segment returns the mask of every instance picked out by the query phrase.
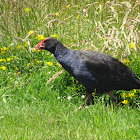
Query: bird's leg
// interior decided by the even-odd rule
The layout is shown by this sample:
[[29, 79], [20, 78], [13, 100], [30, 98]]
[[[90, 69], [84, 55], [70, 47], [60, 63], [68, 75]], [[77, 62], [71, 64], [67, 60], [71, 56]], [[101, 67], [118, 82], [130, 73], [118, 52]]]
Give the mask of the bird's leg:
[[88, 92], [88, 96], [86, 102], [86, 104], [81, 105], [83, 106], [77, 107], [79, 108], [74, 111], [75, 113], [78, 109], [79, 110], [84, 107], [87, 108], [89, 107], [87, 106], [91, 104], [91, 101], [93, 106], [94, 104], [94, 100], [93, 99], [92, 92], [89, 92], [89, 90], [86, 92]]
[[93, 97], [92, 94], [93, 93], [89, 94], [88, 95], [87, 99], [86, 104], [89, 105], [91, 104], [91, 100], [93, 105], [94, 103]]
[[109, 92], [106, 93], [110, 96], [110, 97], [113, 103], [113, 108], [116, 103], [116, 98], [111, 92], [110, 90]]

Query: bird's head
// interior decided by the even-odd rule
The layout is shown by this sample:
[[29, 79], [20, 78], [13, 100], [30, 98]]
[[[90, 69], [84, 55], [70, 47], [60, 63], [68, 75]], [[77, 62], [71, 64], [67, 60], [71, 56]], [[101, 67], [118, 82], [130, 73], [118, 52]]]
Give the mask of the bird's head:
[[58, 40], [52, 37], [49, 37], [39, 43], [35, 46], [35, 50], [42, 50], [42, 49], [50, 51], [52, 53], [54, 53], [55, 50], [57, 45], [59, 42]]

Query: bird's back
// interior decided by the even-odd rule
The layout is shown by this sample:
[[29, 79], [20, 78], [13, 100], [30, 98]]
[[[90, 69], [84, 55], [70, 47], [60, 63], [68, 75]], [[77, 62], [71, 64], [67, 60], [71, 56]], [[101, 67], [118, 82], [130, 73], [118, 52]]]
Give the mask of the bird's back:
[[140, 81], [136, 75], [126, 66], [122, 63], [116, 59], [106, 54], [101, 53], [97, 52], [83, 51], [78, 51], [78, 56], [86, 65], [88, 69], [94, 76], [98, 81], [97, 91], [102, 92], [113, 90], [122, 90], [120, 89], [128, 90], [140, 88]]

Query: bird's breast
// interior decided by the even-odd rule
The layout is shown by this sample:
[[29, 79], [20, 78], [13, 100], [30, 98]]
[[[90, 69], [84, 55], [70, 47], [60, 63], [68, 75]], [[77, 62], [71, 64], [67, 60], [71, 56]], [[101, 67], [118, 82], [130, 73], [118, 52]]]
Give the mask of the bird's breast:
[[97, 85], [97, 81], [90, 71], [88, 69], [82, 60], [78, 59], [74, 56], [69, 56], [64, 58], [62, 57], [58, 59], [57, 59], [64, 69], [70, 73], [73, 77], [86, 87], [88, 87], [91, 88], [89, 87], [95, 88], [93, 87]]

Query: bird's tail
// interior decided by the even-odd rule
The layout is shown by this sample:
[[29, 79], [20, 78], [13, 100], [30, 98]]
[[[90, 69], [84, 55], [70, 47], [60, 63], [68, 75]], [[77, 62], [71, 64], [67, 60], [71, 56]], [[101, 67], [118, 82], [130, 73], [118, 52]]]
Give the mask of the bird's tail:
[[137, 79], [137, 85], [136, 89], [140, 89], [140, 79]]

